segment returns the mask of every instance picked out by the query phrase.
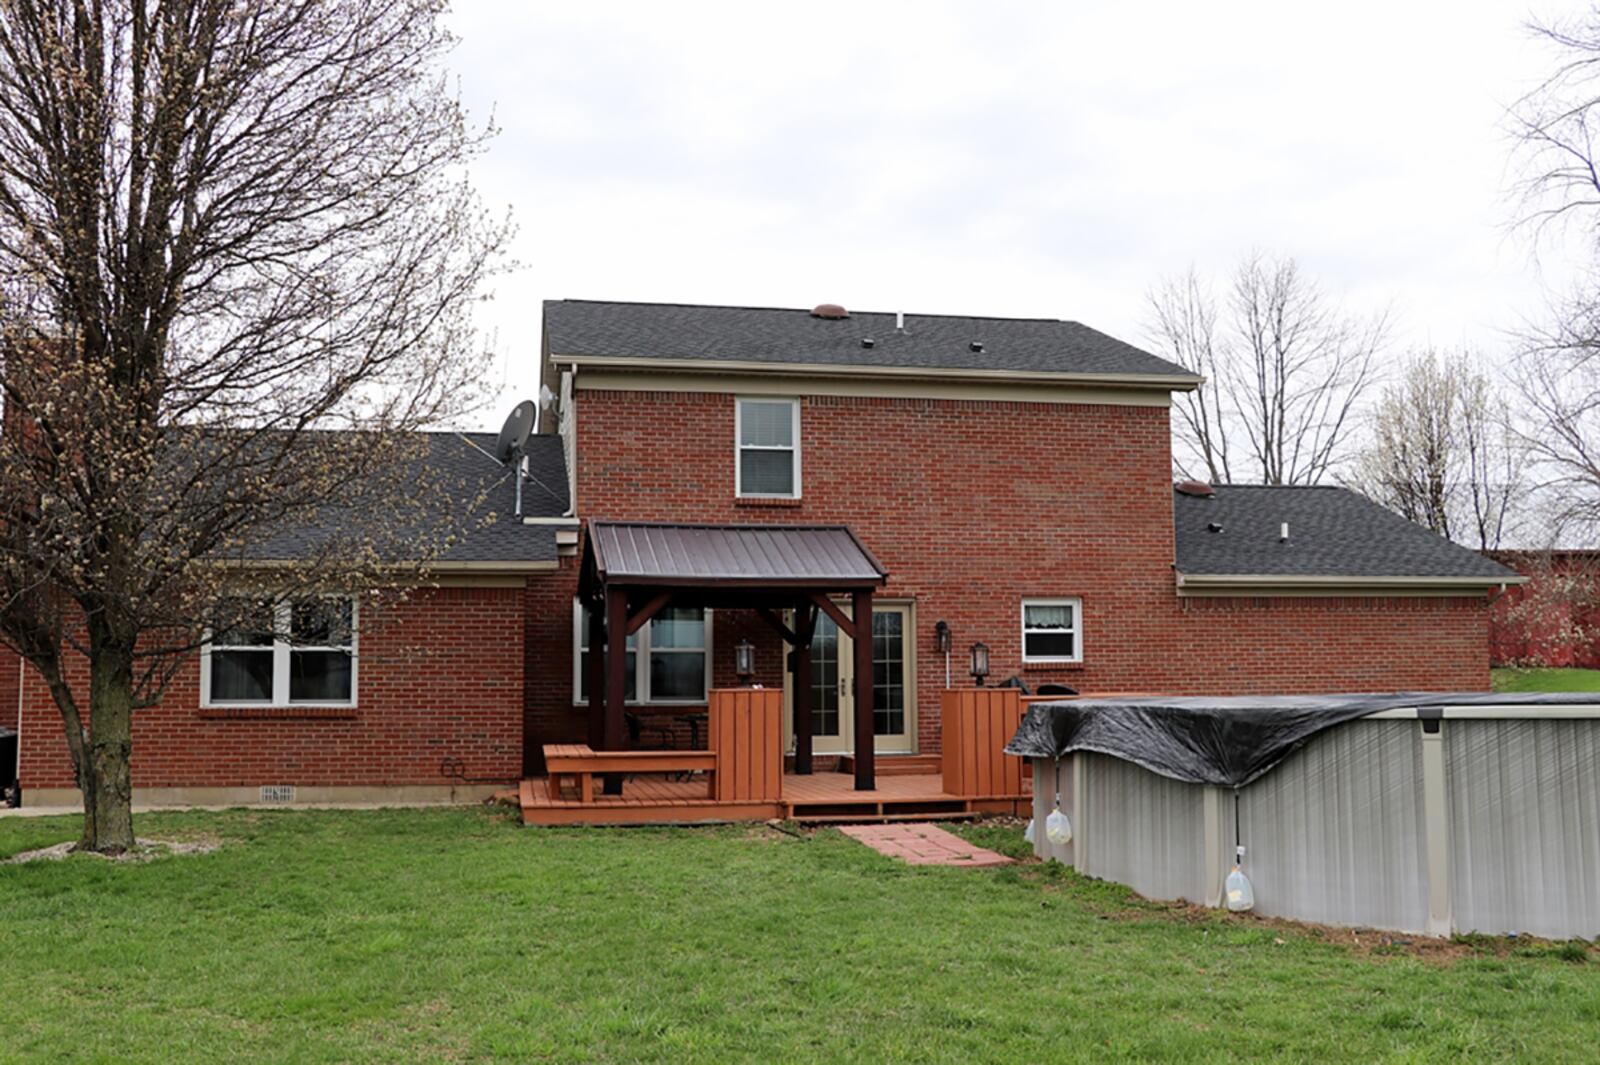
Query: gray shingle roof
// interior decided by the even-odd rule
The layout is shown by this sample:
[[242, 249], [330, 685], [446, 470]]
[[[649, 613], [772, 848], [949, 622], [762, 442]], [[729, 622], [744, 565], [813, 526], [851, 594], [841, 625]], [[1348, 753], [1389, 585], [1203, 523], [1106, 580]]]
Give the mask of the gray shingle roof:
[[[497, 434], [437, 432], [423, 434], [427, 446], [412, 460], [418, 467], [406, 481], [429, 486], [424, 517], [414, 522], [416, 538], [437, 545], [440, 528], [461, 529], [454, 543], [433, 561], [454, 563], [537, 562], [556, 560], [555, 530], [550, 524], [527, 525], [515, 518], [515, 484], [511, 470], [491, 457]], [[527, 517], [559, 517], [567, 508], [568, 485], [561, 439], [556, 436], [533, 436], [528, 440], [528, 476], [523, 485], [523, 515]], [[366, 509], [351, 508], [293, 527], [252, 546], [250, 558], [282, 560], [308, 556], [342, 528], [378, 519]], [[411, 529], [388, 529], [383, 538], [386, 545], [404, 545]], [[387, 555], [400, 548], [385, 549]]]
[[[1488, 583], [1517, 579], [1516, 573], [1476, 552], [1453, 543], [1350, 490], [1333, 486], [1301, 487], [1218, 485], [1211, 499], [1174, 492], [1176, 564], [1181, 574], [1216, 576], [1435, 578], [1482, 578]], [[1291, 536], [1286, 544], [1279, 541], [1280, 525], [1287, 522]], [[1208, 530], [1210, 522], [1221, 526], [1220, 533]]]
[[[550, 354], [560, 356], [767, 363], [775, 365], [832, 366], [904, 370], [975, 371], [1172, 378], [1175, 386], [1191, 384], [1194, 377], [1182, 367], [1074, 321], [906, 314], [904, 331], [897, 331], [894, 313], [854, 312], [839, 321], [813, 317], [808, 310], [565, 300], [544, 303], [544, 318]], [[864, 338], [874, 341], [871, 349], [862, 347]]]

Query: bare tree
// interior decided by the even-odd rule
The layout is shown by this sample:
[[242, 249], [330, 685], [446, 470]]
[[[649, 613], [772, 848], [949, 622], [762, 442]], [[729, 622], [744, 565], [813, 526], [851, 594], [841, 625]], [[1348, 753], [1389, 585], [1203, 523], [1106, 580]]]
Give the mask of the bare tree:
[[1505, 403], [1471, 356], [1463, 353], [1449, 355], [1430, 350], [1412, 354], [1398, 380], [1385, 388], [1373, 414], [1371, 440], [1354, 465], [1349, 483], [1372, 499], [1446, 537], [1466, 541], [1482, 549], [1499, 548], [1516, 514], [1517, 504], [1526, 489], [1525, 450], [1513, 431]]
[[1314, 484], [1325, 480], [1352, 455], [1354, 417], [1377, 376], [1377, 358], [1388, 336], [1387, 312], [1366, 321], [1340, 312], [1290, 258], [1274, 259], [1253, 253], [1238, 264], [1225, 305], [1221, 308], [1193, 272], [1158, 285], [1150, 295], [1152, 330], [1168, 356], [1208, 378], [1201, 388], [1178, 399], [1178, 467], [1188, 475], [1203, 470], [1211, 482], [1232, 481], [1236, 476], [1266, 484]]
[[1187, 468], [1184, 463], [1199, 463], [1209, 483], [1218, 484], [1232, 482], [1231, 457], [1227, 429], [1230, 412], [1228, 390], [1218, 384], [1227, 369], [1218, 349], [1216, 302], [1192, 266], [1185, 274], [1163, 281], [1148, 294], [1153, 333], [1160, 339], [1169, 358], [1206, 379], [1206, 383], [1191, 392], [1177, 394], [1173, 410], [1177, 420], [1176, 432], [1185, 452], [1177, 459], [1185, 476], [1198, 472]]
[[[44, 679], [60, 712], [86, 810], [81, 846], [109, 852], [131, 845], [130, 713], [156, 700], [209, 624], [233, 625], [258, 601], [307, 588], [368, 587], [397, 557], [425, 559], [458, 532], [430, 520], [427, 485], [414, 482], [418, 428], [453, 416], [474, 400], [479, 366], [469, 315], [504, 242], [504, 226], [485, 220], [460, 172], [480, 143], [445, 84], [439, 61], [450, 45], [437, 0], [292, 0], [264, 5], [217, 0], [0, 0], [0, 355], [7, 430], [0, 434], [0, 634]], [[297, 566], [251, 565], [282, 554], [273, 540], [291, 526], [316, 531], [296, 546]]]
[[[1566, 537], [1590, 542], [1600, 530], [1600, 295], [1592, 276], [1576, 284], [1570, 293], [1554, 300], [1545, 321], [1529, 329], [1513, 377], [1530, 415], [1524, 437], [1537, 470], [1544, 498], [1549, 501], [1550, 543]], [[1600, 112], [1600, 6], [1591, 6], [1584, 14], [1560, 21], [1530, 24], [1530, 31], [1549, 45], [1555, 56], [1553, 73], [1510, 110], [1513, 129], [1519, 140], [1519, 222], [1539, 237], [1579, 234], [1592, 248], [1598, 235], [1596, 209], [1600, 207], [1600, 169], [1597, 165], [1595, 138]]]

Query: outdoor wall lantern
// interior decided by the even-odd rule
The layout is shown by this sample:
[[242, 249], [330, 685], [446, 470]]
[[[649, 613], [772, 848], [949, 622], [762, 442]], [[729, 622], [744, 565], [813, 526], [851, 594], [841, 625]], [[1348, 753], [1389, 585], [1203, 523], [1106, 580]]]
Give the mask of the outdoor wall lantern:
[[950, 654], [952, 641], [952, 635], [949, 625], [944, 619], [936, 621], [935, 628], [935, 642], [937, 654]]
[[754, 648], [748, 639], [742, 639], [735, 648], [735, 671], [741, 685], [747, 685], [755, 671], [754, 664]]
[[979, 688], [983, 686], [985, 677], [989, 674], [989, 650], [986, 644], [980, 641], [971, 645], [970, 654], [971, 659], [970, 672]]

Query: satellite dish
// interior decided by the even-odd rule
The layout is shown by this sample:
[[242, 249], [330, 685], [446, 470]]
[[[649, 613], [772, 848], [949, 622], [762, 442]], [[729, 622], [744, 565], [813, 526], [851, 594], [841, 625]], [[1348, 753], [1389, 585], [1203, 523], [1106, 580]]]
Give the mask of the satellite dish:
[[552, 409], [557, 397], [548, 385], [541, 385], [539, 401], [540, 406], [545, 409]]
[[496, 442], [495, 455], [502, 463], [508, 463], [521, 454], [533, 428], [536, 414], [536, 408], [533, 402], [525, 400], [517, 404], [505, 420]]

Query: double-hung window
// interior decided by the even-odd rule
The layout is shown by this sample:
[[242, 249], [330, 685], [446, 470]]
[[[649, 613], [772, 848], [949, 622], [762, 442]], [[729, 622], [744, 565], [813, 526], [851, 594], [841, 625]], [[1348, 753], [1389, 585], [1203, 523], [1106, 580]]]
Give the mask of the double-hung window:
[[1073, 598], [1024, 600], [1022, 604], [1022, 634], [1023, 662], [1028, 663], [1074, 663], [1082, 661], [1081, 600]]
[[736, 403], [736, 495], [743, 498], [800, 498], [800, 406], [797, 399], [739, 398]]
[[[709, 688], [710, 613], [697, 607], [667, 607], [658, 612], [647, 625], [626, 639], [624, 699], [629, 704], [705, 703]], [[574, 698], [579, 704], [587, 701], [589, 641], [587, 611], [579, 604], [575, 604]]]
[[355, 701], [356, 660], [355, 605], [349, 597], [307, 597], [280, 601], [236, 601], [225, 604], [219, 612], [222, 618], [202, 651], [201, 665], [204, 706], [353, 705]]

